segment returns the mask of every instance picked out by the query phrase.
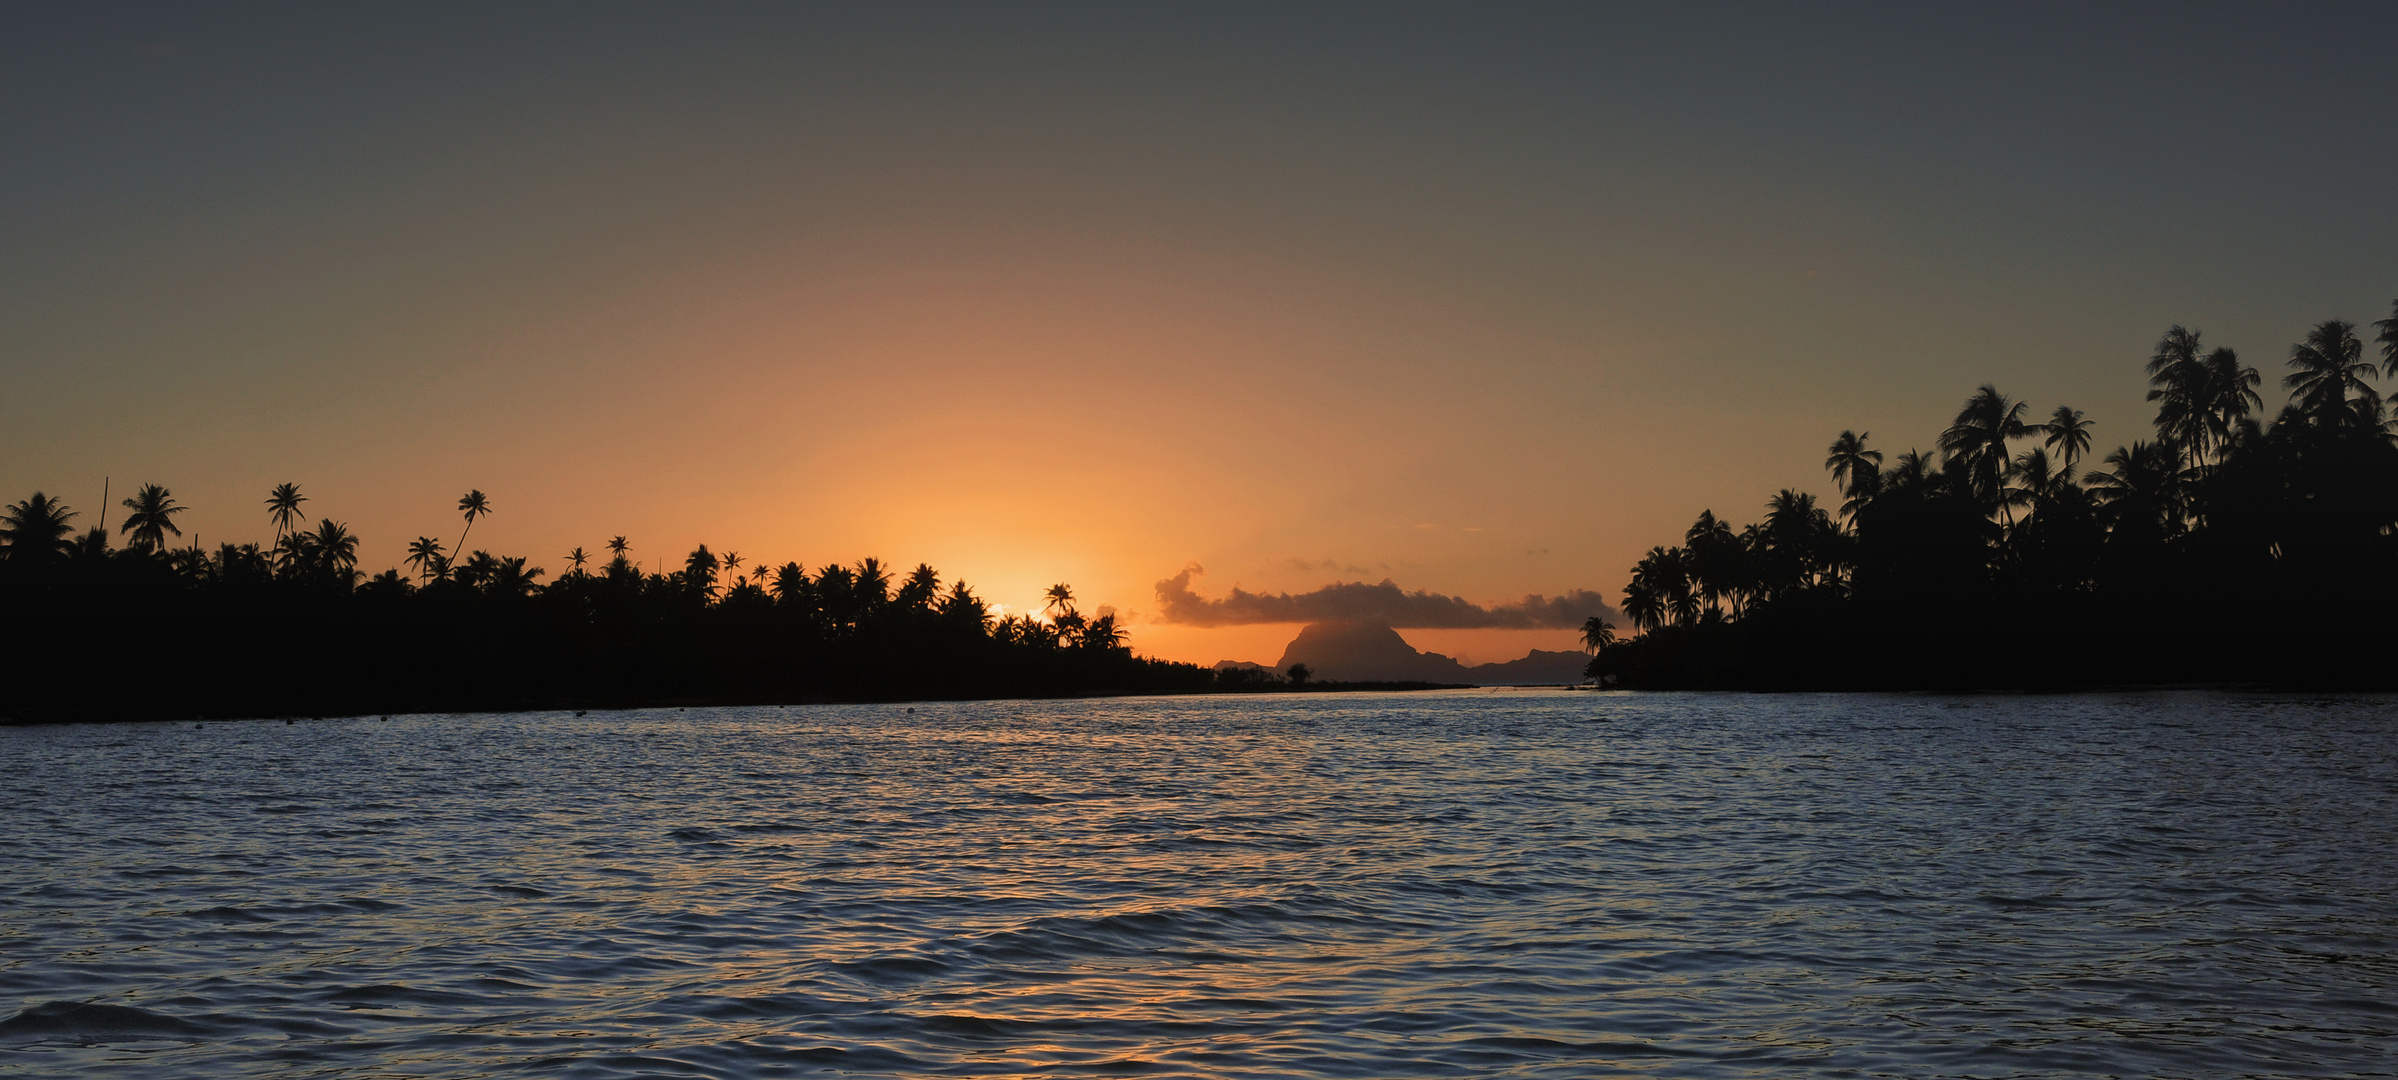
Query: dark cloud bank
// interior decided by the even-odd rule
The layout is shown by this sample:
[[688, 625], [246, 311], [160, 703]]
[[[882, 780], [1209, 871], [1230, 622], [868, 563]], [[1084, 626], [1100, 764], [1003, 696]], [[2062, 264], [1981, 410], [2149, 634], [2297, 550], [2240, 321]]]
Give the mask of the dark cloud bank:
[[1387, 579], [1373, 585], [1361, 582], [1335, 583], [1300, 595], [1251, 593], [1235, 587], [1225, 598], [1211, 600], [1194, 593], [1189, 583], [1203, 569], [1195, 563], [1156, 585], [1162, 622], [1201, 627], [1339, 621], [1375, 622], [1389, 627], [1415, 629], [1576, 629], [1594, 614], [1621, 623], [1620, 615], [1599, 593], [1578, 589], [1553, 597], [1530, 595], [1517, 602], [1484, 607], [1460, 598], [1423, 591], [1406, 591]]

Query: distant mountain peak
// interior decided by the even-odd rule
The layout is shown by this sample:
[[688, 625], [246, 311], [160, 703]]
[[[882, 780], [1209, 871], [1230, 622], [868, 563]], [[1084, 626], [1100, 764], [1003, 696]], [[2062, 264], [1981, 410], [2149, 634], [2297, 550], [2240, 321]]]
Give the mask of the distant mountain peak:
[[1285, 672], [1294, 664], [1305, 663], [1320, 681], [1416, 681], [1482, 683], [1563, 683], [1579, 681], [1588, 658], [1579, 653], [1534, 650], [1527, 657], [1515, 661], [1469, 667], [1446, 655], [1416, 650], [1391, 626], [1374, 620], [1343, 620], [1305, 624], [1274, 667]]

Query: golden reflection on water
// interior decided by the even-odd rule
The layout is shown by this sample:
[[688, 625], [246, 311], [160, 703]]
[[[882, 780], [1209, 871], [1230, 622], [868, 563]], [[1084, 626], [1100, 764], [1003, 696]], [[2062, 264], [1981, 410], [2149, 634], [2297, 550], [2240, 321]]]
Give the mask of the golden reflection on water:
[[[2392, 721], [2371, 702], [2271, 713], [2083, 698], [1961, 710], [1927, 699], [1772, 699], [1510, 694], [1022, 703], [463, 718], [129, 733], [126, 754], [69, 730], [0, 733], [41, 791], [8, 804], [16, 860], [0, 894], [19, 993], [211, 1017], [213, 1036], [144, 1049], [146, 1064], [191, 1075], [265, 1075], [294, 1067], [466, 1077], [560, 1061], [595, 1075], [839, 1070], [868, 1075], [1588, 1075], [1614, 1070], [1689, 1076], [1954, 1071], [1956, 1048], [2018, 1075], [2173, 1072], [2201, 1027], [2238, 1034], [2249, 1072], [2365, 1058], [2295, 1033], [2332, 1023], [2387, 1039], [2387, 1016], [2357, 1007], [2398, 974], [2392, 958]], [[2261, 981], [2293, 989], [2304, 1015], [2217, 1008]], [[94, 1044], [42, 1048], [67, 1064], [116, 1061]]]

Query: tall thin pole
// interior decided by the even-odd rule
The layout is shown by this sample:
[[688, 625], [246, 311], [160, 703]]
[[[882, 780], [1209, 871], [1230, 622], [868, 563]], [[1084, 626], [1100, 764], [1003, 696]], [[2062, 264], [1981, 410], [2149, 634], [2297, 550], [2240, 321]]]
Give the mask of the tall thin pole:
[[104, 535], [109, 499], [109, 477], [104, 476], [104, 488], [102, 508], [100, 513], [99, 528]]

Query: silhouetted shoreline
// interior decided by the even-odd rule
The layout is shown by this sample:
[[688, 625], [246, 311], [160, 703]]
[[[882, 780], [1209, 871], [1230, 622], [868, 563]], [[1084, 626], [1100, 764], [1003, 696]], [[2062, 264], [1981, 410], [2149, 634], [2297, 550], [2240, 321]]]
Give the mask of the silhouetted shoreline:
[[[1825, 463], [1846, 498], [1835, 510], [1788, 488], [1768, 500], [1765, 520], [1741, 530], [1705, 511], [1677, 545], [1654, 547], [1633, 570], [1622, 608], [1639, 635], [1622, 641], [1595, 619], [1585, 636], [1597, 652], [1587, 673], [1614, 686], [1649, 689], [1837, 690], [2062, 690], [2228, 683], [2269, 689], [2398, 689], [2398, 441], [2352, 323], [2324, 321], [2288, 352], [2288, 402], [2272, 420], [2260, 420], [2262, 375], [2229, 349], [2202, 347], [2198, 332], [2171, 327], [2147, 363], [2156, 434], [2107, 453], [2102, 471], [2080, 472], [2094, 423], [2061, 406], [2042, 424], [2027, 421], [2028, 406], [1985, 384], [1938, 437], [1939, 458], [1910, 450], [1887, 464], [1861, 433], [1841, 432]], [[2398, 378], [2398, 302], [2380, 323], [2381, 374]]]
[[[1134, 655], [1113, 613], [1082, 614], [1068, 585], [1052, 586], [1043, 613], [996, 617], [964, 582], [944, 583], [929, 565], [897, 574], [874, 558], [808, 571], [795, 562], [743, 569], [739, 554], [698, 547], [672, 572], [642, 571], [619, 536], [603, 564], [576, 548], [568, 572], [549, 582], [524, 559], [476, 551], [461, 560], [431, 536], [409, 544], [409, 567], [366, 577], [356, 567], [357, 538], [340, 521], [308, 519], [299, 486], [282, 484], [264, 500], [273, 544], [173, 547], [180, 507], [165, 487], [148, 484], [123, 502], [120, 549], [102, 527], [76, 534], [77, 511], [41, 492], [7, 507], [0, 521], [5, 557], [0, 559], [0, 720], [15, 722], [322, 716], [858, 701], [899, 701], [1316, 690], [1417, 690], [1434, 684], [1308, 684], [1271, 671], [1211, 669]], [[493, 501], [476, 490], [459, 499], [461, 548]]]

